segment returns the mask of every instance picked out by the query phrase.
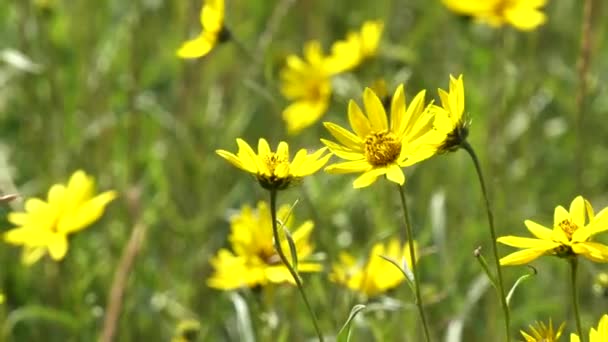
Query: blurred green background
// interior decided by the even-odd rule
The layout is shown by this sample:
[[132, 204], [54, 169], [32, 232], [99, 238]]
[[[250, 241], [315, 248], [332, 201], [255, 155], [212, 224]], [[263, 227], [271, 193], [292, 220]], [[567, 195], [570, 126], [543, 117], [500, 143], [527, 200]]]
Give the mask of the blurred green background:
[[[112, 279], [123, 249], [136, 223], [146, 225], [147, 232], [127, 285], [116, 341], [167, 341], [180, 321], [194, 318], [201, 323], [200, 341], [305, 341], [315, 335], [296, 288], [281, 286], [230, 293], [209, 289], [204, 282], [212, 271], [208, 259], [227, 242], [229, 213], [244, 204], [252, 205], [268, 196], [251, 178], [214, 155], [217, 148], [235, 151], [237, 136], [253, 144], [263, 136], [275, 147], [279, 140], [287, 140], [292, 148], [320, 148], [320, 137], [329, 137], [320, 122], [297, 136], [288, 136], [280, 115], [287, 102], [280, 96], [278, 73], [287, 54], [300, 53], [306, 39], [320, 39], [326, 48], [368, 19], [383, 19], [386, 25], [378, 57], [352, 73], [335, 78], [332, 105], [323, 119], [344, 124], [348, 99], [360, 100], [362, 88], [383, 77], [391, 90], [404, 82], [408, 96], [428, 88], [427, 99], [437, 99], [436, 88], [447, 88], [449, 74], [465, 74], [466, 108], [472, 119], [470, 140], [482, 160], [493, 201], [498, 234], [528, 235], [522, 222], [528, 218], [550, 226], [555, 205], [568, 205], [577, 194], [585, 195], [598, 211], [608, 204], [608, 126], [605, 119], [608, 113], [608, 5], [595, 0], [591, 59], [581, 135], [577, 133], [576, 93], [579, 85], [576, 63], [579, 54], [582, 1], [554, 0], [547, 4], [548, 23], [533, 32], [523, 33], [507, 27], [495, 30], [450, 13], [439, 1], [320, 1], [227, 1], [226, 22], [240, 43], [253, 53], [254, 62], [232, 43], [221, 45], [205, 58], [185, 62], [174, 55], [181, 42], [198, 34], [201, 1], [123, 0], [89, 1], [13, 0], [0, 2], [0, 185], [4, 194], [16, 189], [23, 197], [44, 196], [52, 183], [63, 182], [79, 167], [98, 178], [99, 189], [116, 189], [121, 194], [97, 224], [72, 238], [67, 258], [58, 264], [47, 258], [28, 269], [20, 264], [20, 249], [5, 244], [0, 250], [0, 281], [7, 300], [0, 309], [2, 339], [18, 341], [94, 341], [99, 335]], [[502, 337], [502, 316], [494, 291], [483, 283], [483, 273], [471, 253], [479, 245], [490, 262], [491, 253], [484, 206], [472, 164], [464, 151], [436, 157], [408, 169], [406, 187], [415, 233], [425, 252], [420, 264], [429, 320], [434, 340], [494, 341]], [[402, 222], [397, 192], [385, 180], [359, 191], [350, 187], [354, 177], [319, 173], [278, 197], [281, 204], [300, 199], [294, 214], [297, 220], [314, 219], [313, 240], [328, 269], [341, 249], [366, 257], [370, 244], [400, 231]], [[567, 332], [575, 330], [568, 291], [567, 263], [548, 257], [532, 262], [539, 274], [519, 287], [511, 302], [513, 333], [536, 320], [568, 321]], [[418, 341], [422, 339], [411, 291], [404, 285], [380, 298], [356, 321], [354, 341]], [[336, 333], [359, 298], [321, 274], [305, 275], [305, 285], [327, 336]], [[583, 326], [595, 325], [608, 306], [608, 299], [592, 292], [593, 278], [607, 267], [583, 261], [579, 280]], [[529, 271], [526, 267], [505, 268], [507, 285]], [[458, 323], [464, 324], [461, 336], [453, 332]], [[286, 15], [273, 15], [281, 5]], [[514, 250], [500, 247], [502, 256]]]

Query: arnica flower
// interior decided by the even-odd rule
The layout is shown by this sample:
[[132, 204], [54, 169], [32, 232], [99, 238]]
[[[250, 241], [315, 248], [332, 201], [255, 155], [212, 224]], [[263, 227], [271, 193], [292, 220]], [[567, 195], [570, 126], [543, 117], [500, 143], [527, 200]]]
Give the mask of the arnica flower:
[[261, 138], [258, 143], [258, 150], [257, 155], [253, 150], [243, 139], [237, 139], [237, 144], [239, 149], [236, 155], [224, 150], [216, 150], [216, 153], [228, 161], [235, 166], [254, 175], [262, 187], [269, 190], [282, 190], [298, 182], [305, 176], [311, 175], [316, 172], [325, 165], [331, 156], [331, 154], [325, 154], [327, 148], [322, 148], [309, 155], [306, 149], [300, 149], [295, 155], [292, 161], [290, 162], [289, 148], [287, 143], [282, 141], [279, 144], [276, 152], [271, 151], [269, 144], [265, 139]]
[[[589, 339], [586, 341], [593, 342], [604, 342], [608, 341], [608, 314], [604, 314], [600, 320], [597, 329], [591, 327], [589, 334]], [[570, 336], [570, 342], [580, 342], [579, 336], [573, 333]]]
[[[269, 283], [288, 283], [295, 284], [294, 279], [275, 251], [273, 243], [272, 223], [268, 203], [261, 201], [255, 210], [248, 206], [244, 206], [239, 213], [232, 218], [229, 239], [233, 251], [221, 249], [211, 261], [215, 273], [206, 281], [210, 287], [225, 290], [230, 290], [245, 287], [265, 286]], [[313, 252], [313, 247], [309, 239], [315, 225], [309, 219], [294, 229], [290, 229], [294, 220], [293, 215], [289, 215], [290, 211], [290, 205], [284, 205], [279, 208], [277, 216], [290, 232], [296, 248], [298, 263], [298, 272], [318, 272], [322, 270], [321, 264], [307, 260]], [[286, 254], [288, 260], [293, 260], [287, 240], [282, 236], [281, 245]]]
[[[503, 244], [523, 249], [500, 259], [501, 265], [517, 265], [527, 263], [543, 255], [554, 255], [560, 257], [572, 257], [580, 255], [596, 262], [608, 262], [608, 247], [600, 243], [590, 241], [593, 236], [608, 229], [608, 208], [603, 209], [596, 217], [590, 203], [581, 196], [577, 196], [572, 202], [569, 211], [561, 206], [557, 206], [554, 213], [554, 225], [552, 230], [530, 220], [525, 220], [525, 225], [536, 238], [530, 238], [511, 236], [500, 237], [496, 240]], [[586, 223], [588, 218], [590, 223]]]
[[202, 27], [202, 31], [199, 36], [182, 44], [177, 51], [177, 57], [189, 59], [202, 57], [206, 55], [218, 44], [227, 41], [230, 37], [229, 31], [225, 28], [224, 23], [225, 7], [224, 0], [206, 0], [201, 10], [200, 16], [200, 20]]
[[546, 17], [541, 8], [546, 4], [546, 0], [442, 0], [446, 7], [455, 12], [462, 15], [472, 16], [477, 20], [493, 27], [499, 27], [505, 24], [509, 24], [519, 30], [526, 31], [533, 30], [544, 23], [546, 21]]
[[543, 322], [536, 322], [535, 325], [529, 325], [529, 334], [521, 329], [520, 332], [526, 342], [557, 342], [561, 336], [566, 323], [562, 323], [558, 328], [556, 332], [550, 319], [548, 326]]
[[323, 139], [320, 140], [337, 156], [348, 161], [328, 166], [325, 170], [330, 173], [342, 174], [364, 172], [353, 183], [354, 188], [359, 188], [371, 185], [379, 176], [384, 175], [391, 181], [403, 185], [405, 181], [405, 176], [401, 168], [412, 165], [430, 157], [436, 153], [439, 143], [436, 132], [433, 128], [433, 117], [424, 102], [425, 91], [419, 92], [407, 108], [403, 86], [399, 86], [393, 95], [391, 107], [391, 121], [389, 126], [386, 112], [380, 99], [370, 88], [366, 88], [363, 94], [363, 99], [366, 115], [362, 111], [355, 101], [351, 100], [348, 109], [348, 117], [353, 133], [333, 123], [325, 122], [325, 126], [338, 143]]
[[331, 55], [328, 59], [328, 68], [334, 73], [338, 73], [351, 70], [362, 64], [365, 60], [376, 56], [378, 49], [384, 26], [383, 20], [369, 21], [364, 22], [359, 32], [349, 32], [345, 40], [336, 41], [332, 46]]
[[[343, 285], [350, 289], [368, 297], [372, 297], [380, 295], [402, 283], [405, 279], [403, 273], [394, 265], [381, 257], [385, 257], [401, 263], [405, 260], [409, 269], [413, 268], [412, 267], [408, 244], [401, 246], [398, 238], [392, 238], [386, 244], [380, 243], [375, 244], [370, 251], [368, 259], [362, 263], [356, 260], [356, 258], [345, 252], [340, 253], [339, 262], [333, 265], [333, 269], [330, 275], [330, 280]], [[414, 255], [419, 256], [418, 251]], [[417, 249], [416, 243], [414, 246]]]
[[319, 41], [310, 41], [305, 44], [304, 51], [304, 59], [294, 54], [287, 57], [286, 64], [280, 73], [281, 83], [281, 92], [286, 98], [292, 102], [282, 113], [283, 118], [287, 125], [288, 133], [295, 134], [319, 120], [320, 117], [324, 115], [327, 110], [332, 92], [331, 83], [331, 76], [333, 75], [328, 68], [326, 61], [327, 57], [323, 53]]
[[434, 122], [434, 126], [438, 133], [445, 138], [439, 149], [439, 152], [456, 151], [467, 138], [470, 123], [467, 119], [464, 114], [465, 101], [463, 76], [459, 75], [457, 79], [450, 75], [449, 92], [442, 89], [438, 89], [438, 93], [441, 101], [441, 106], [432, 105], [431, 109], [434, 113], [435, 118]]
[[53, 260], [62, 260], [68, 251], [68, 235], [79, 232], [99, 219], [107, 206], [116, 196], [116, 191], [107, 191], [95, 196], [95, 184], [94, 179], [83, 171], [79, 170], [72, 175], [67, 184], [54, 184], [48, 192], [47, 201], [36, 198], [28, 199], [25, 203], [25, 212], [13, 212], [8, 215], [8, 221], [18, 226], [4, 234], [5, 241], [11, 244], [24, 246], [23, 261], [26, 265], [33, 264], [48, 252]]

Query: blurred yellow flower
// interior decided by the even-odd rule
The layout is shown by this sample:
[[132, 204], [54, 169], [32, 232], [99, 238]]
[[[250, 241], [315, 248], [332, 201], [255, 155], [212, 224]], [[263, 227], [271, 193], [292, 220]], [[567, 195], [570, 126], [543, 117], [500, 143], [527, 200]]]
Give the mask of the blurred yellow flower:
[[435, 154], [441, 141], [433, 127], [433, 117], [424, 102], [425, 91], [418, 92], [407, 109], [403, 85], [399, 86], [393, 95], [391, 107], [391, 121], [389, 126], [385, 109], [377, 95], [370, 88], [366, 88], [363, 94], [363, 100], [367, 116], [362, 111], [355, 101], [351, 100], [349, 104], [348, 113], [349, 121], [354, 133], [347, 130], [333, 123], [327, 122], [323, 124], [339, 143], [334, 142], [324, 139], [320, 139], [335, 155], [348, 161], [328, 166], [325, 170], [330, 173], [342, 174], [364, 172], [353, 183], [354, 188], [359, 188], [371, 185], [379, 176], [384, 175], [391, 181], [403, 185], [405, 181], [405, 176], [401, 168], [412, 165], [430, 157]]
[[258, 153], [256, 154], [250, 146], [242, 139], [237, 139], [237, 144], [239, 149], [236, 155], [224, 150], [216, 150], [217, 154], [225, 159], [238, 168], [248, 172], [254, 174], [262, 187], [269, 190], [282, 190], [293, 184], [298, 182], [302, 177], [313, 174], [326, 164], [332, 154], [325, 154], [327, 148], [322, 148], [309, 155], [306, 149], [300, 149], [295, 155], [290, 163], [289, 149], [288, 144], [282, 141], [279, 144], [276, 152], [272, 152], [268, 143], [265, 139], [260, 138], [258, 144]]
[[4, 234], [5, 241], [11, 244], [25, 246], [22, 261], [26, 264], [33, 264], [48, 252], [53, 260], [62, 260], [68, 251], [68, 235], [82, 230], [100, 218], [106, 207], [116, 196], [116, 191], [107, 191], [95, 196], [95, 184], [94, 179], [81, 170], [77, 170], [70, 178], [67, 184], [55, 184], [49, 190], [46, 202], [37, 198], [28, 199], [25, 203], [25, 212], [13, 212], [8, 215], [8, 221], [18, 226]]
[[[398, 238], [392, 238], [386, 244], [380, 243], [375, 244], [372, 248], [367, 259], [364, 264], [360, 263], [351, 255], [345, 252], [340, 253], [339, 257], [340, 261], [333, 265], [332, 273], [330, 275], [330, 280], [343, 285], [368, 297], [377, 296], [401, 284], [405, 279], [403, 274], [397, 267], [381, 257], [382, 256], [389, 258], [401, 264], [405, 260], [409, 269], [413, 268], [409, 251], [409, 247], [407, 243], [401, 248]], [[415, 256], [419, 255], [416, 244], [414, 244], [415, 250]]]
[[525, 342], [557, 342], [561, 336], [562, 333], [565, 326], [565, 322], [560, 325], [556, 332], [550, 319], [548, 326], [543, 322], [537, 322], [533, 325], [529, 325], [529, 329], [530, 333], [526, 333], [525, 331], [521, 330], [519, 331], [525, 340]]
[[456, 79], [450, 74], [449, 93], [442, 89], [437, 89], [441, 100], [441, 106], [433, 105], [431, 109], [435, 115], [434, 126], [438, 133], [445, 137], [443, 142], [440, 147], [440, 152], [455, 151], [465, 141], [468, 135], [469, 122], [466, 118], [464, 114], [465, 101], [464, 92], [463, 76], [461, 75]]
[[[608, 341], [608, 314], [604, 314], [600, 320], [597, 329], [593, 328], [590, 329], [588, 342], [604, 342]], [[579, 336], [573, 333], [570, 336], [570, 342], [580, 342]]]
[[190, 319], [186, 319], [188, 320], [180, 321], [177, 327], [173, 337], [172, 336], [171, 342], [193, 342], [197, 341], [200, 333], [201, 327], [200, 323], [196, 320]]
[[535, 29], [546, 21], [546, 17], [541, 8], [546, 4], [546, 0], [442, 0], [446, 7], [459, 14], [470, 16], [493, 27], [498, 27], [507, 24], [514, 26], [517, 30], [528, 31]]
[[[243, 206], [240, 212], [232, 218], [229, 239], [233, 251], [221, 249], [211, 261], [214, 271], [213, 275], [208, 279], [207, 284], [211, 287], [224, 290], [230, 290], [245, 287], [263, 286], [269, 283], [288, 283], [295, 284], [294, 279], [275, 251], [273, 241], [272, 223], [268, 203], [261, 201], [255, 210], [248, 206]], [[314, 226], [311, 220], [306, 221], [293, 230], [289, 229], [294, 221], [293, 215], [289, 215], [290, 211], [290, 205], [284, 205], [279, 208], [277, 215], [279, 219], [291, 233], [297, 251], [298, 267], [298, 272], [318, 272], [323, 269], [320, 263], [305, 260], [313, 254], [313, 246], [309, 240]], [[282, 250], [285, 251], [288, 261], [292, 260], [291, 252], [287, 240], [280, 229]]]
[[[608, 247], [600, 243], [590, 241], [593, 236], [608, 229], [608, 208], [604, 209], [595, 217], [591, 204], [580, 195], [572, 201], [569, 211], [561, 206], [557, 206], [554, 213], [554, 225], [552, 230], [527, 219], [524, 223], [528, 229], [536, 238], [528, 238], [512, 236], [499, 237], [497, 241], [503, 244], [523, 249], [500, 259], [501, 265], [517, 265], [527, 263], [543, 255], [554, 255], [560, 257], [572, 257], [580, 255], [596, 262], [608, 262]], [[588, 216], [589, 223], [585, 224]]]
[[328, 67], [333, 73], [337, 73], [351, 70], [357, 67], [367, 59], [376, 56], [384, 26], [384, 22], [380, 20], [376, 21], [367, 21], [363, 23], [360, 32], [349, 32], [345, 40], [336, 41], [332, 46], [331, 55], [328, 59]]
[[282, 116], [287, 125], [288, 132], [291, 134], [296, 134], [307, 127], [318, 121], [320, 117], [324, 115], [327, 110], [332, 92], [331, 83], [331, 77], [332, 75], [327, 67], [326, 58], [318, 41], [308, 41], [304, 47], [304, 60], [296, 55], [292, 54], [287, 57], [286, 64], [280, 73], [281, 83], [281, 92], [286, 98], [292, 102], [288, 107], [283, 110]]
[[202, 31], [199, 36], [182, 44], [177, 51], [177, 56], [181, 58], [196, 58], [206, 56], [217, 44], [228, 40], [230, 36], [228, 31], [224, 26], [225, 7], [224, 0], [206, 0], [200, 12], [200, 20], [202, 27]]

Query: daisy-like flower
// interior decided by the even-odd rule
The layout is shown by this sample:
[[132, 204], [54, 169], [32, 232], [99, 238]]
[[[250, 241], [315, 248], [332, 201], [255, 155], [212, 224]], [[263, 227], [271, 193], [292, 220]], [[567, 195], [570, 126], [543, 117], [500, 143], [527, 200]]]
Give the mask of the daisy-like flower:
[[300, 149], [295, 155], [292, 161], [290, 162], [289, 148], [287, 143], [282, 141], [279, 144], [276, 152], [271, 151], [269, 144], [265, 139], [260, 138], [258, 144], [258, 150], [257, 155], [253, 150], [243, 139], [237, 139], [237, 144], [239, 149], [236, 155], [224, 150], [217, 150], [216, 153], [237, 167], [254, 175], [262, 187], [269, 190], [282, 190], [299, 181], [305, 176], [311, 175], [316, 172], [325, 165], [331, 156], [331, 154], [325, 154], [327, 148], [322, 148], [309, 155], [306, 149]]
[[202, 27], [202, 31], [197, 37], [182, 44], [177, 51], [177, 57], [188, 59], [202, 57], [206, 55], [218, 44], [226, 41], [230, 39], [229, 31], [225, 28], [224, 23], [225, 7], [224, 0], [206, 0], [200, 12], [200, 20]]
[[[239, 213], [232, 218], [229, 239], [232, 250], [221, 249], [211, 261], [215, 273], [206, 281], [210, 287], [225, 290], [230, 290], [245, 287], [265, 286], [269, 283], [288, 283], [295, 284], [295, 281], [275, 250], [273, 244], [272, 223], [268, 203], [260, 201], [255, 211], [248, 206], [244, 206]], [[277, 217], [284, 223], [286, 228], [290, 230], [297, 251], [298, 265], [298, 272], [318, 272], [323, 269], [319, 263], [306, 260], [312, 255], [314, 248], [310, 241], [310, 236], [315, 225], [309, 219], [293, 230], [289, 229], [293, 223], [293, 215], [289, 215], [290, 211], [290, 205], [284, 205], [279, 208]], [[288, 260], [292, 260], [290, 248], [285, 237], [281, 235], [281, 245], [286, 255]]]
[[[367, 297], [373, 297], [382, 294], [391, 289], [396, 287], [405, 280], [404, 276], [400, 270], [381, 256], [389, 258], [399, 263], [406, 262], [409, 269], [412, 269], [412, 264], [408, 244], [401, 246], [398, 238], [392, 238], [386, 244], [378, 243], [373, 246], [369, 254], [368, 259], [362, 262], [357, 261], [351, 254], [344, 252], [340, 253], [339, 258], [339, 263], [334, 264], [332, 272], [330, 275], [330, 280], [340, 284]], [[415, 255], [420, 255], [416, 251]], [[414, 246], [417, 249], [416, 243]]]
[[287, 57], [286, 64], [280, 73], [281, 81], [281, 91], [284, 96], [292, 102], [282, 113], [283, 118], [287, 125], [288, 133], [295, 134], [315, 123], [322, 116], [326, 113], [329, 103], [332, 91], [331, 84], [331, 78], [332, 74], [327, 67], [326, 58], [318, 41], [308, 41], [304, 47], [304, 60], [296, 55], [290, 55]]
[[470, 122], [467, 119], [464, 114], [465, 101], [463, 76], [459, 75], [457, 79], [450, 75], [449, 90], [448, 92], [442, 89], [438, 89], [438, 93], [441, 100], [441, 106], [432, 105], [431, 109], [434, 113], [435, 118], [434, 125], [439, 134], [446, 137], [440, 147], [440, 152], [456, 151], [466, 139], [468, 135], [469, 126]]
[[419, 92], [407, 108], [405, 98], [403, 86], [399, 86], [393, 96], [391, 106], [391, 121], [389, 125], [385, 109], [380, 99], [370, 88], [366, 88], [363, 94], [363, 99], [366, 115], [362, 111], [355, 101], [351, 100], [348, 109], [348, 117], [353, 133], [333, 123], [327, 122], [323, 124], [339, 143], [323, 139], [320, 140], [337, 156], [348, 161], [328, 166], [325, 170], [330, 173], [355, 173], [364, 172], [352, 183], [355, 188], [370, 186], [379, 176], [384, 175], [391, 181], [403, 185], [405, 181], [405, 176], [401, 168], [412, 165], [430, 157], [435, 154], [440, 143], [439, 136], [433, 127], [433, 117], [424, 102], [425, 91]]
[[47, 201], [36, 198], [28, 199], [25, 203], [25, 212], [13, 212], [8, 215], [8, 221], [19, 227], [10, 230], [4, 234], [4, 240], [11, 244], [24, 246], [23, 260], [25, 264], [33, 264], [48, 252], [53, 260], [62, 260], [68, 251], [68, 235], [81, 231], [99, 219], [107, 206], [116, 196], [116, 191], [107, 191], [95, 196], [95, 184], [94, 179], [83, 171], [79, 170], [72, 175], [67, 184], [54, 184], [48, 192]]
[[500, 259], [501, 265], [517, 265], [527, 263], [543, 255], [554, 255], [560, 257], [571, 257], [580, 255], [596, 262], [608, 262], [608, 247], [600, 243], [591, 241], [593, 236], [608, 229], [608, 208], [604, 209], [595, 216], [591, 204], [580, 195], [572, 201], [569, 211], [561, 206], [557, 206], [554, 213], [554, 224], [552, 230], [530, 220], [525, 220], [525, 225], [536, 238], [530, 238], [511, 236], [500, 237], [496, 240], [503, 244], [523, 249]]
[[521, 329], [520, 332], [526, 342], [557, 342], [561, 336], [565, 326], [565, 322], [560, 325], [556, 332], [550, 319], [548, 326], [543, 322], [537, 322], [533, 325], [529, 325], [529, 334]]
[[384, 26], [384, 22], [380, 20], [368, 21], [364, 22], [359, 32], [352, 31], [348, 33], [346, 39], [337, 41], [332, 46], [332, 53], [328, 60], [329, 69], [336, 73], [352, 70], [360, 65], [367, 59], [376, 56]]
[[[597, 329], [591, 327], [589, 334], [589, 339], [586, 341], [593, 342], [604, 342], [608, 341], [608, 314], [604, 314], [600, 320]], [[570, 336], [570, 342], [580, 342], [579, 336], [573, 333]]]
[[505, 24], [511, 25], [519, 30], [526, 31], [533, 30], [544, 23], [546, 21], [546, 17], [541, 8], [546, 4], [546, 0], [442, 0], [446, 7], [455, 12], [462, 15], [472, 16], [477, 20], [493, 27], [499, 27]]

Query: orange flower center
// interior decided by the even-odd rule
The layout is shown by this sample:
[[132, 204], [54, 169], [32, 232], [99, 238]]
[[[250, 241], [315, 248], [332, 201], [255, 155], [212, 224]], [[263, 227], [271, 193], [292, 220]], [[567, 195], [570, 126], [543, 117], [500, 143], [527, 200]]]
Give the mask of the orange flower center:
[[367, 161], [374, 166], [384, 166], [392, 163], [396, 161], [400, 154], [402, 146], [400, 141], [395, 134], [387, 130], [388, 131], [376, 132], [368, 134], [365, 139], [365, 156]]
[[559, 226], [566, 235], [570, 241], [572, 238], [573, 233], [578, 229], [578, 226], [569, 220], [563, 220], [563, 221], [559, 223]]
[[289, 166], [289, 160], [283, 156], [279, 155], [275, 153], [270, 153], [269, 155], [265, 155], [263, 159], [271, 174], [275, 175], [275, 170], [280, 166], [278, 165], [283, 165], [288, 168]]

